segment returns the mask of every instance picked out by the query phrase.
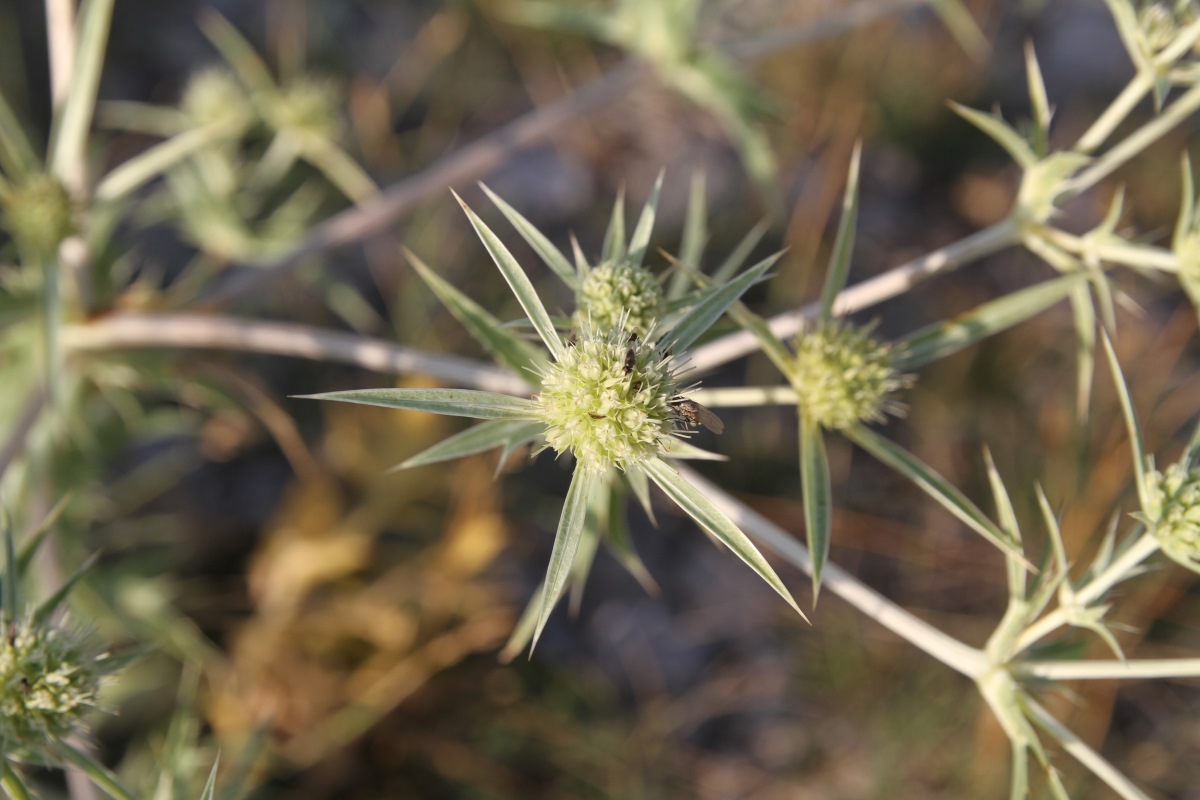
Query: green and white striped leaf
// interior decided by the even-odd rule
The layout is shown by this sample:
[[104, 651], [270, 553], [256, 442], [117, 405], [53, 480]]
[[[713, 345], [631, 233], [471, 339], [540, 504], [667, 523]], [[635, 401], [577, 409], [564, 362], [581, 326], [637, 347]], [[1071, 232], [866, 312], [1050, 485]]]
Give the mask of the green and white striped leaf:
[[656, 216], [657, 206], [664, 177], [664, 171], [660, 171], [653, 188], [631, 237], [629, 245], [628, 261], [635, 266], [642, 266], [651, 236]]
[[406, 248], [405, 255], [417, 273], [452, 314], [478, 342], [500, 361], [523, 377], [537, 371], [545, 362], [544, 354], [526, 341], [511, 333], [506, 325], [435, 272]]
[[802, 491], [807, 542], [812, 562], [812, 575], [814, 606], [818, 597], [823, 570], [829, 554], [832, 524], [832, 494], [829, 468], [821, 428], [814, 422], [801, 417], [799, 443]]
[[998, 117], [972, 109], [954, 102], [949, 102], [951, 109], [978, 128], [1004, 148], [1023, 169], [1036, 164], [1037, 158], [1031, 147], [1017, 132]]
[[724, 283], [734, 276], [742, 266], [770, 228], [770, 222], [763, 220], [756, 224], [742, 239], [713, 273], [712, 280], [714, 284]]
[[829, 323], [832, 318], [835, 300], [846, 284], [854, 245], [858, 211], [858, 189], [861, 142], [856, 143], [850, 162], [842, 205], [842, 212], [822, 292], [819, 319], [822, 324]]
[[[679, 256], [680, 261], [698, 271], [707, 241], [707, 213], [705, 175], [701, 170], [693, 174], [691, 183]], [[669, 301], [679, 299], [687, 290], [690, 284], [687, 274], [677, 270], [671, 276], [665, 296]]]
[[476, 425], [443, 440], [422, 451], [389, 470], [391, 472], [452, 460], [501, 447], [508, 453], [513, 449], [532, 440], [544, 432], [545, 424], [539, 421], [509, 420], [493, 420]]
[[122, 786], [118, 778], [102, 764], [87, 753], [64, 741], [58, 740], [53, 743], [54, 750], [65, 760], [72, 764], [100, 789], [116, 800], [135, 800], [134, 796]]
[[911, 481], [952, 514], [1002, 551], [1029, 567], [1019, 543], [1014, 541], [982, 512], [977, 506], [941, 475], [903, 448], [862, 425], [856, 425], [845, 430], [845, 435], [877, 459]]
[[23, 777], [7, 759], [0, 761], [0, 785], [6, 796], [12, 800], [34, 800], [35, 796]]
[[681, 438], [673, 438], [664, 445], [662, 455], [667, 458], [687, 460], [728, 461], [727, 456], [700, 448]]
[[397, 409], [411, 410], [482, 419], [533, 420], [537, 417], [536, 407], [530, 400], [484, 391], [455, 389], [428, 389], [384, 388], [376, 389], [352, 390], [296, 396], [300, 399], [329, 400]]
[[576, 467], [566, 496], [550, 558], [531, 644], [535, 647], [553, 608], [566, 585], [583, 533], [586, 513], [593, 488], [603, 482], [603, 474]]
[[894, 350], [893, 367], [901, 371], [913, 370], [960, 351], [978, 342], [1027, 320], [1071, 295], [1079, 285], [1085, 285], [1083, 275], [1077, 272], [1066, 276], [1053, 279], [1004, 296], [957, 317], [925, 327], [897, 343]]
[[616, 261], [625, 257], [626, 249], [624, 211], [624, 188], [618, 192], [602, 247], [601, 261]]
[[697, 303], [690, 308], [684, 316], [659, 342], [664, 349], [686, 350], [706, 331], [754, 284], [764, 279], [765, 272], [775, 264], [781, 254], [775, 254], [765, 259], [728, 283], [708, 289]]
[[38, 605], [32, 616], [33, 625], [40, 625], [46, 623], [54, 613], [58, 611], [60, 607], [74, 587], [99, 559], [100, 553], [94, 551], [71, 576], [67, 578], [57, 590]]
[[590, 491], [582, 536], [571, 566], [570, 575], [567, 582], [569, 597], [568, 609], [572, 619], [577, 618], [588, 579], [602, 535], [609, 526], [609, 505], [613, 476], [610, 471]]
[[564, 346], [549, 315], [531, 282], [516, 260], [504, 245], [477, 215], [455, 193], [455, 197], [467, 215], [473, 227], [512, 290], [536, 330], [556, 360], [561, 356]]
[[698, 489], [684, 479], [668, 463], [654, 459], [644, 463], [643, 468], [647, 474], [660, 488], [705, 530], [724, 544], [749, 566], [797, 612], [807, 621], [806, 617], [774, 570], [746, 535]]
[[480, 187], [488, 196], [541, 259], [551, 269], [574, 291], [579, 285], [579, 277], [576, 269], [559, 249], [522, 215], [485, 185], [480, 183]]
[[96, 188], [95, 196], [98, 201], [110, 202], [124, 198], [141, 186], [160, 175], [192, 154], [224, 138], [237, 129], [236, 122], [223, 121], [184, 132], [152, 147], [124, 162], [106, 175]]

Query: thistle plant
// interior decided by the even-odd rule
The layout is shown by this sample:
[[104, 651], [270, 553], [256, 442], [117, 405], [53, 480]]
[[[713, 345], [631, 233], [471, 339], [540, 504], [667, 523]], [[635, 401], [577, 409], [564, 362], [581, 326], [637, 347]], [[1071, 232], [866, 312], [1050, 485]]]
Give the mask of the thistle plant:
[[[762, 278], [775, 259], [769, 259], [701, 295], [669, 330], [658, 332], [652, 319], [642, 331], [630, 329], [626, 314], [618, 318], [616, 328], [599, 328], [587, 314], [580, 329], [564, 340], [522, 267], [491, 229], [460, 200], [469, 220], [522, 307], [550, 356], [522, 366], [532, 370], [537, 390], [531, 400], [476, 390], [424, 389], [372, 389], [325, 393], [308, 397], [477, 418], [491, 421], [404, 462], [409, 466], [504, 446], [506, 451], [540, 438], [560, 455], [569, 454], [576, 463], [558, 527], [532, 633], [534, 647], [572, 574], [591, 505], [606, 503], [614, 471], [622, 473], [640, 497], [645, 498], [647, 480], [653, 481], [706, 531], [728, 547], [801, 614], [790, 592], [750, 540], [672, 467], [668, 459], [691, 455], [682, 442], [690, 419], [686, 411], [693, 403], [678, 381], [675, 361], [751, 286]], [[474, 327], [500, 352], [517, 352], [520, 348], [490, 320], [456, 296], [455, 306], [475, 320]], [[634, 243], [648, 241], [653, 205], [648, 203], [650, 224], [640, 225]], [[428, 282], [438, 284], [427, 267], [422, 268]], [[441, 283], [443, 299], [450, 296]]]
[[[610, 3], [600, 10], [521, 2], [514, 13], [536, 26], [575, 30], [633, 56], [573, 94], [539, 108], [381, 190], [347, 152], [339, 92], [289, 59], [275, 71], [227, 21], [209, 14], [202, 24], [224, 61], [193, 76], [176, 107], [111, 102], [100, 107], [101, 125], [163, 140], [93, 176], [88, 166], [115, 162], [91, 136], [112, 0], [83, 0], [64, 37], [53, 36], [50, 137], [35, 143], [6, 98], [0, 97], [0, 351], [7, 385], [25, 392], [0, 396], [6, 439], [0, 451], [0, 498], [26, 517], [65, 480], [52, 471], [122, 419], [127, 442], [164, 431], [142, 413], [147, 393], [196, 411], [210, 395], [186, 349], [225, 349], [347, 363], [388, 374], [422, 373], [462, 388], [361, 390], [314, 395], [325, 399], [477, 418], [483, 422], [416, 454], [399, 466], [411, 468], [499, 448], [502, 462], [520, 447], [548, 451], [572, 471], [544, 580], [501, 655], [508, 658], [541, 635], [552, 610], [568, 591], [576, 603], [601, 542], [647, 586], [652, 583], [624, 525], [626, 497], [648, 509], [652, 483], [800, 611], [760, 547], [811, 575], [814, 589], [832, 593], [971, 682], [1011, 742], [1011, 798], [1030, 797], [1038, 770], [1056, 799], [1072, 788], [1058, 770], [1061, 749], [1125, 799], [1146, 793], [1041, 704], [1046, 693], [1072, 681], [1197, 676], [1196, 658], [1137, 658], [1117, 620], [1123, 597], [1113, 593], [1160, 561], [1149, 582], [1178, 565], [1197, 572], [1200, 489], [1196, 434], [1178, 457], [1165, 444], [1151, 457], [1113, 343], [1120, 311], [1137, 280], [1178, 281], [1195, 306], [1200, 298], [1200, 224], [1191, 164], [1182, 158], [1182, 200], [1173, 236], [1165, 243], [1128, 232], [1119, 186], [1102, 220], [1081, 234], [1061, 210], [1200, 111], [1200, 17], [1193, 2], [1106, 1], [1134, 71], [1129, 83], [1073, 143], [1051, 137], [1054, 115], [1033, 47], [1026, 49], [1029, 121], [955, 107], [1009, 156], [1022, 175], [1008, 215], [994, 225], [872, 277], [854, 245], [858, 222], [858, 151], [852, 158], [821, 298], [780, 313], [742, 301], [780, 256], [744, 268], [769, 226], [756, 227], [716, 265], [704, 264], [707, 235], [703, 179], [695, 178], [679, 249], [662, 272], [647, 266], [662, 177], [627, 237], [623, 198], [617, 198], [599, 256], [590, 259], [576, 243], [569, 258], [518, 211], [488, 191], [501, 213], [575, 298], [570, 311], [552, 317], [540, 291], [493, 231], [464, 205], [470, 223], [526, 313], [526, 325], [510, 325], [410, 253], [411, 268], [493, 356], [498, 366], [296, 322], [211, 313], [264, 293], [257, 290], [332, 249], [383, 230], [450, 184], [484, 177], [518, 149], [550, 138], [565, 122], [612, 99], [652, 68], [669, 87], [713, 112], [763, 195], [775, 197], [780, 183], [765, 126], [772, 105], [753, 80], [752, 61], [783, 46], [908, 3], [848, 7], [820, 31], [804, 25], [730, 42], [712, 33], [733, 10], [696, 0]], [[1128, 431], [1137, 510], [1094, 532], [1085, 562], [1062, 526], [1056, 489], [1033, 485], [1027, 520], [986, 449], [981, 459], [991, 492], [977, 499], [902, 446], [910, 422], [897, 419], [925, 367], [1048, 311], [1069, 302], [1076, 369], [1075, 423], [1092, 424], [1097, 365], [1110, 371]], [[967, 644], [908, 612], [830, 560], [836, 488], [825, 445], [842, 436], [914, 486], [1003, 555], [1005, 611], [982, 647]], [[8, 537], [0, 660], [0, 784], [11, 797], [33, 796], [32, 767], [74, 765], [113, 797], [131, 796], [76, 739], [115, 660], [97, 655], [60, 614], [71, 586], [40, 586], [43, 603], [22, 602], [16, 586], [38, 582], [26, 569], [40, 533], [20, 549]], [[798, 428], [798, 486], [783, 498], [803, 504], [804, 534], [775, 525], [685, 463], [720, 456], [703, 449], [725, 406], [782, 407]], [[904, 320], [887, 318], [883, 301], [1017, 245], [1047, 265], [1045, 279], [888, 340]], [[146, 636], [178, 659], [221, 674], [233, 670], [191, 621], [165, 601], [127, 613], [128, 631], [169, 628]], [[155, 797], [195, 795], [195, 753], [203, 748], [194, 685], [182, 687]], [[169, 220], [198, 253], [175, 282], [163, 280], [120, 235]], [[707, 371], [760, 351], [779, 373], [769, 385], [703, 389], [695, 382]], [[251, 381], [260, 416], [300, 472], [317, 472], [286, 412]], [[933, 4], [963, 43], [980, 39], [957, 2]], [[330, 307], [375, 310], [362, 296], [338, 307], [348, 284], [328, 275], [317, 282]], [[99, 455], [70, 474], [81, 485], [109, 484]], [[88, 526], [117, 524], [119, 503], [105, 495]], [[1076, 658], [1080, 631], [1099, 641], [1112, 658]], [[345, 738], [365, 726], [353, 707], [331, 725]], [[320, 220], [331, 186], [349, 208]], [[402, 701], [374, 683], [361, 696], [387, 696], [371, 712]], [[443, 640], [413, 660], [441, 666]], [[391, 132], [404, 111], [385, 102], [384, 127]], [[99, 621], [108, 622], [101, 592], [87, 598]], [[165, 351], [143, 361], [123, 352], [137, 347]], [[229, 269], [240, 277], [214, 289], [215, 276]], [[1152, 117], [1135, 119], [1147, 98], [1154, 99]], [[166, 428], [181, 439], [200, 426]], [[425, 225], [409, 225], [415, 250]], [[215, 794], [215, 766], [202, 796]], [[717, 329], [724, 316], [743, 330]], [[421, 161], [406, 151], [404, 170]]]

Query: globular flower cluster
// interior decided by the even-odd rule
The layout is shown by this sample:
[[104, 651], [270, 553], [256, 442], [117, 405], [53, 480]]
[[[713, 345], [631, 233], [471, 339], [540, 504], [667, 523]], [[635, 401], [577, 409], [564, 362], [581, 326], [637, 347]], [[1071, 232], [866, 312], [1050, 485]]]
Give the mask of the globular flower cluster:
[[887, 413], [900, 414], [905, 408], [888, 396], [893, 392], [910, 385], [911, 379], [896, 372], [891, 363], [890, 346], [874, 340], [866, 330], [839, 323], [830, 323], [801, 334], [796, 340], [793, 366], [789, 378], [798, 396], [798, 407], [803, 415], [825, 428], [839, 430], [848, 428], [857, 423], [882, 421]]
[[337, 107], [337, 89], [331, 82], [316, 79], [304, 78], [286, 87], [278, 99], [267, 111], [268, 122], [274, 129], [321, 140], [335, 139], [341, 123]]
[[625, 261], [604, 263], [591, 270], [582, 282], [576, 297], [577, 307], [574, 319], [577, 328], [589, 323], [601, 330], [616, 328], [623, 323], [624, 330], [645, 335], [655, 320], [661, 317], [664, 303], [662, 290], [656, 278], [649, 270]]
[[585, 324], [557, 361], [546, 368], [537, 400], [542, 420], [546, 423], [546, 444], [560, 454], [570, 450], [582, 469], [602, 471], [614, 466], [624, 470], [656, 457], [675, 430], [676, 414], [670, 403], [677, 397], [677, 386], [670, 367], [671, 358], [625, 327], [599, 328]]
[[1156, 54], [1169, 46], [1184, 27], [1194, 20], [1194, 11], [1187, 2], [1165, 2], [1159, 1], [1146, 3], [1138, 10], [1137, 21], [1150, 53]]
[[75, 731], [85, 711], [95, 707], [101, 673], [94, 658], [64, 629], [34, 622], [27, 617], [11, 624], [0, 642], [0, 748], [4, 752], [30, 756], [48, 750], [53, 743], [63, 739]]
[[30, 177], [23, 183], [12, 188], [3, 195], [3, 225], [21, 247], [44, 256], [52, 254], [57, 250], [58, 245], [73, 232], [72, 206], [67, 191], [57, 179], [45, 174], [37, 174]]
[[1192, 569], [1200, 569], [1200, 469], [1187, 470], [1182, 464], [1171, 464], [1164, 472], [1152, 471], [1146, 474], [1145, 505], [1139, 517], [1144, 521], [1164, 552], [1174, 560]]
[[211, 68], [200, 71], [189, 80], [181, 101], [181, 109], [196, 125], [201, 126], [228, 121], [248, 122], [253, 116], [253, 110], [248, 97], [236, 79], [227, 69]]

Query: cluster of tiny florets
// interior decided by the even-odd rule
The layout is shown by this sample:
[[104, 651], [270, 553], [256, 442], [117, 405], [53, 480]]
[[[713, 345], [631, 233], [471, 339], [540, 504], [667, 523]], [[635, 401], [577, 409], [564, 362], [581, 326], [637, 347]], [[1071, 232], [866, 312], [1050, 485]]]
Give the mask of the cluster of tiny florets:
[[1200, 568], [1200, 469], [1187, 470], [1181, 464], [1173, 464], [1164, 471], [1149, 471], [1146, 476], [1145, 506], [1139, 516], [1158, 541], [1164, 553], [1176, 561], [1192, 569]]
[[569, 450], [575, 455], [581, 468], [602, 471], [612, 466], [625, 469], [656, 457], [669, 437], [675, 432], [675, 413], [671, 405], [677, 391], [668, 356], [620, 326], [604, 332], [586, 325], [563, 351], [559, 359], [546, 368], [537, 400], [541, 417], [546, 425], [546, 444], [560, 454]]
[[37, 174], [28, 178], [24, 183], [11, 187], [2, 195], [4, 227], [22, 248], [44, 256], [52, 254], [57, 250], [58, 246], [73, 230], [72, 206], [67, 191], [57, 179], [45, 174]]
[[1137, 16], [1138, 24], [1150, 53], [1155, 54], [1167, 48], [1186, 25], [1193, 21], [1194, 14], [1188, 3], [1156, 1], [1144, 4], [1139, 10]]
[[829, 429], [845, 429], [857, 423], [882, 421], [887, 413], [898, 414], [903, 412], [903, 406], [888, 397], [892, 392], [910, 385], [911, 380], [895, 371], [891, 364], [890, 346], [875, 341], [866, 330], [836, 323], [831, 323], [803, 333], [796, 340], [794, 359], [789, 377], [798, 397], [798, 407], [804, 416]]
[[0, 747], [5, 753], [35, 754], [48, 750], [51, 745], [75, 732], [84, 713], [95, 706], [101, 674], [93, 657], [62, 628], [36, 623], [28, 618], [10, 624], [0, 643]]
[[237, 122], [248, 123], [254, 116], [249, 98], [236, 79], [227, 69], [209, 68], [199, 72], [190, 79], [184, 91], [180, 105], [182, 111], [199, 127], [222, 122]]
[[614, 329], [623, 324], [625, 331], [645, 335], [657, 318], [661, 317], [664, 303], [662, 290], [654, 275], [648, 269], [623, 261], [605, 263], [591, 270], [584, 279], [577, 294], [577, 308], [574, 321], [578, 328], [588, 323], [600, 330]]
[[288, 131], [298, 135], [327, 140], [336, 138], [340, 124], [336, 87], [331, 82], [314, 79], [302, 79], [285, 88], [281, 95], [268, 111], [268, 121], [275, 130]]

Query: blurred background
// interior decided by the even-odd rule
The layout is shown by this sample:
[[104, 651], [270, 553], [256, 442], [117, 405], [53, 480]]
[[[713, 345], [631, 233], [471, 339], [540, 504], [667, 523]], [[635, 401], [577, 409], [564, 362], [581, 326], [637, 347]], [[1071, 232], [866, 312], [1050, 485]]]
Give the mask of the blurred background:
[[[533, 655], [501, 664], [497, 656], [544, 571], [570, 469], [550, 456], [516, 455], [497, 472], [496, 453], [395, 474], [387, 469], [465, 425], [445, 417], [289, 399], [289, 395], [394, 384], [391, 376], [267, 355], [146, 352], [121, 360], [175, 390], [141, 389], [136, 416], [96, 410], [87, 447], [63, 456], [63, 485], [75, 488], [62, 546], [103, 553], [100, 566], [75, 599], [78, 615], [115, 647], [154, 644], [113, 686], [91, 729], [101, 757], [135, 778], [159, 759], [174, 710], [194, 703], [200, 780], [218, 747], [227, 766], [252, 753], [239, 780], [261, 798], [987, 798], [1007, 793], [1009, 745], [971, 684], [826, 593], [805, 626], [756, 577], [663, 503], [655, 525], [631, 508], [633, 539], [661, 591], [652, 597], [609, 556], [599, 555], [577, 614], [557, 610]], [[1019, 121], [1029, 116], [1022, 48], [1032, 42], [1042, 66], [1061, 143], [1072, 143], [1133, 74], [1103, 2], [972, 0], [966, 4], [991, 48], [972, 57], [927, 6], [893, 9], [840, 33], [779, 50], [746, 68], [768, 103], [759, 123], [774, 151], [781, 209], [755, 258], [787, 247], [774, 279], [749, 297], [763, 314], [785, 310], [818, 294], [853, 144], [863, 140], [861, 206], [852, 284], [969, 234], [1007, 215], [1019, 175], [1001, 149], [947, 108], [948, 99]], [[582, 36], [515, 25], [505, 2], [389, 0], [118, 0], [100, 97], [174, 107], [194, 77], [222, 60], [199, 22], [215, 9], [259, 52], [281, 85], [308, 80], [336, 99], [340, 142], [380, 186], [389, 186], [617, 67], [624, 55]], [[1080, 559], [1090, 554], [1111, 515], [1130, 508], [1130, 462], [1119, 411], [1102, 368], [1088, 426], [1074, 422], [1074, 342], [1069, 311], [1063, 308], [926, 369], [903, 399], [911, 410], [884, 430], [981, 503], [988, 498], [980, 448], [987, 444], [1031, 528], [1036, 481], [1063, 510], [1066, 538]], [[718, 119], [649, 75], [480, 177], [564, 249], [572, 236], [595, 258], [617, 192], [639, 208], [660, 169], [667, 171], [653, 247], [677, 253], [692, 174], [704, 172], [710, 220], [709, 269], [771, 210]], [[307, 259], [289, 274], [232, 300], [228, 312], [371, 335], [438, 352], [486, 358], [401, 258], [402, 244], [504, 320], [520, 310], [443, 185], [382, 234]], [[981, 645], [1004, 610], [1002, 557], [915, 490], [840, 440], [831, 439], [836, 505], [832, 560], [905, 607], [972, 645]], [[1160, 797], [1200, 798], [1200, 693], [1193, 681], [1093, 682], [1046, 694], [1052, 710], [1136, 781]], [[130, 255], [127, 307], [168, 310], [203, 258], [218, 284], [348, 204], [327, 186], [291, 217], [269, 214], [286, 202], [269, 198], [251, 215], [244, 249], [205, 216], [181, 214], [188, 196], [176, 187], [114, 235]], [[1174, 459], [1198, 405], [1194, 311], [1174, 284], [1124, 281], [1139, 310], [1121, 315], [1121, 354], [1153, 451]], [[803, 538], [795, 415], [786, 408], [723, 412], [726, 434], [696, 441], [731, 458], [701, 470], [786, 529]], [[1011, 249], [864, 313], [883, 337], [896, 337], [1052, 274], [1032, 255]], [[1178, 158], [1195, 129], [1172, 134], [1065, 213], [1064, 227], [1086, 231], [1102, 218], [1118, 181], [1127, 187], [1126, 224], [1155, 241], [1169, 235], [1179, 203]], [[1146, 657], [1196, 653], [1200, 597], [1181, 569], [1123, 586], [1114, 614], [1127, 623], [1126, 654]], [[49, 111], [43, 4], [16, 0], [0, 5], [0, 87], [44, 139]], [[727, 42], [840, 14], [850, 3], [734, 0], [706, 7], [701, 36]], [[505, 239], [556, 312], [571, 298], [485, 201], [470, 179], [453, 185]], [[97, 168], [117, 163], [154, 142], [116, 105], [101, 109]], [[753, 356], [705, 377], [705, 386], [776, 383], [768, 361]], [[1061, 752], [1057, 762], [1078, 797], [1111, 796]], [[803, 606], [812, 604], [806, 575], [779, 569]], [[1103, 658], [1101, 643], [1080, 635], [1066, 643]], [[436, 385], [413, 374], [393, 385]]]

